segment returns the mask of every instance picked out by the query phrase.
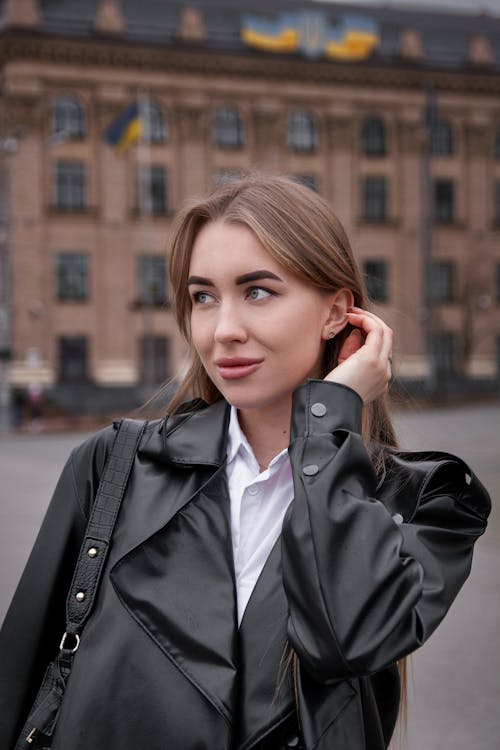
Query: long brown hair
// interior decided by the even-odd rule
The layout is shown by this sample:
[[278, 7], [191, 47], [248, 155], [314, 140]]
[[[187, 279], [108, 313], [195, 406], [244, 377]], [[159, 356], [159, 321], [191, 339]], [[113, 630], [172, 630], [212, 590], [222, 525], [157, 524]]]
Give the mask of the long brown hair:
[[[192, 202], [178, 216], [170, 235], [170, 262], [169, 269], [175, 314], [179, 328], [189, 347], [189, 365], [177, 391], [167, 407], [171, 414], [188, 398], [200, 398], [210, 404], [223, 397], [207, 374], [192, 344], [190, 328], [191, 302], [187, 284], [192, 249], [196, 238], [202, 227], [209, 222], [218, 221], [245, 226], [252, 231], [274, 260], [316, 288], [330, 292], [343, 288], [352, 290], [355, 305], [367, 309], [369, 304], [364, 283], [344, 229], [326, 201], [310, 189], [285, 176], [272, 176], [255, 173], [229, 182], [214, 190], [208, 197]], [[396, 447], [396, 438], [389, 414], [387, 400], [384, 395], [363, 408], [362, 437], [372, 456], [376, 471], [382, 471], [385, 450]], [[336, 366], [341, 346], [352, 329], [348, 326], [332, 340], [326, 343], [323, 361], [323, 377]], [[403, 659], [400, 665], [402, 681], [402, 707], [406, 708], [406, 663]]]

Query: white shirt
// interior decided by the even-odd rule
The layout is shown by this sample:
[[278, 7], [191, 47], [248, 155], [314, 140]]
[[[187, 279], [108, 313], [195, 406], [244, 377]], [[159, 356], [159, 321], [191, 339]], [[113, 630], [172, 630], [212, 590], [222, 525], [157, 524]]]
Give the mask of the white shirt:
[[261, 472], [251, 446], [241, 430], [235, 408], [231, 407], [228, 436], [227, 463], [226, 469], [230, 499], [232, 540], [236, 582], [238, 613], [238, 623], [240, 624], [250, 596], [272, 548], [281, 532], [284, 515], [293, 497], [293, 483], [289, 456], [286, 448], [273, 458], [266, 470]]

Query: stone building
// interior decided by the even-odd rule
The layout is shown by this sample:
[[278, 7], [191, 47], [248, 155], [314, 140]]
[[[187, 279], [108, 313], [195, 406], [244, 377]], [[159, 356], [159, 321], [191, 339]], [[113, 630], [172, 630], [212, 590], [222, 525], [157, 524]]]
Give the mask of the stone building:
[[[408, 385], [446, 383], [448, 387], [493, 388], [500, 373], [500, 17], [388, 9], [380, 7], [278, 0], [173, 0], [165, 4], [152, 0], [2, 0], [0, 34], [0, 344], [2, 392], [42, 386], [54, 400], [71, 409], [123, 408], [182, 367], [183, 348], [169, 310], [165, 247], [172, 215], [189, 196], [206, 192], [214, 184], [255, 167], [289, 173], [316, 189], [332, 204], [345, 225], [367, 279], [375, 307], [396, 331], [395, 370]], [[132, 104], [140, 102], [146, 125], [140, 143], [120, 152], [105, 141], [105, 130]], [[349, 28], [368, 30], [369, 42], [348, 36]]]

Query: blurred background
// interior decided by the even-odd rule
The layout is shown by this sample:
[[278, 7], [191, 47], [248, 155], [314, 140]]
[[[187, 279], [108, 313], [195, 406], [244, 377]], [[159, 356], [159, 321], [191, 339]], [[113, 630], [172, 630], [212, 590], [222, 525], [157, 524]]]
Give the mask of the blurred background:
[[0, 621], [7, 606], [66, 456], [87, 429], [133, 409], [183, 368], [185, 352], [170, 311], [166, 248], [172, 217], [187, 199], [255, 168], [288, 173], [327, 198], [346, 228], [365, 277], [374, 308], [395, 330], [394, 360], [396, 419], [404, 448], [432, 448], [454, 451], [470, 461], [493, 495], [494, 509], [490, 529], [478, 547], [471, 578], [437, 635], [413, 658], [415, 687], [410, 691], [409, 730], [401, 745], [409, 750], [496, 750], [500, 733], [500, 520], [498, 514], [500, 437], [500, 0], [297, 0], [0, 0], [0, 533]]
[[183, 351], [170, 310], [165, 248], [172, 216], [188, 197], [254, 168], [290, 173], [331, 202], [347, 229], [377, 310], [396, 331], [395, 374], [405, 392], [441, 399], [500, 392], [500, 0], [320, 2], [277, 0], [141, 0], [3, 0], [0, 4], [0, 425], [4, 429], [30, 420], [123, 413], [182, 367]]

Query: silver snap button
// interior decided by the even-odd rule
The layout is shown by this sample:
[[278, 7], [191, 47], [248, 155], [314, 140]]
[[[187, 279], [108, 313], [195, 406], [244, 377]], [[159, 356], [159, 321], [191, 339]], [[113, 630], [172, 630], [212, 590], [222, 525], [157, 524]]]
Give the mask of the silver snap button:
[[318, 403], [314, 403], [311, 407], [311, 413], [316, 417], [323, 417], [327, 412], [327, 410], [326, 405], [320, 402], [316, 402]]
[[97, 548], [93, 547], [91, 547], [88, 551], [88, 553], [87, 553], [90, 558], [94, 558], [98, 555], [98, 551]]
[[311, 464], [303, 467], [303, 473], [307, 476], [312, 476], [316, 475], [319, 471], [319, 467], [315, 464]]
[[403, 523], [404, 519], [403, 516], [399, 513], [397, 513], [392, 516], [393, 521], [397, 524], [400, 525]]
[[77, 593], [75, 597], [78, 602], [83, 602], [85, 599], [85, 593], [81, 591]]

